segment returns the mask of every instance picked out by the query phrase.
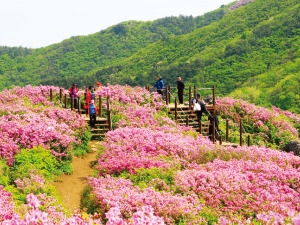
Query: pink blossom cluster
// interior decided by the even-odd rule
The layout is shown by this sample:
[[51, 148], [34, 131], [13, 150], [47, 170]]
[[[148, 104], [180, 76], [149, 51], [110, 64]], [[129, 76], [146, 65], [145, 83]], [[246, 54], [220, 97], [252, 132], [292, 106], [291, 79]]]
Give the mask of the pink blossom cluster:
[[240, 7], [248, 4], [255, 1], [256, 0], [240, 0], [236, 1], [233, 5], [229, 7], [230, 10], [234, 10]]
[[[95, 200], [101, 210], [99, 215], [87, 215], [83, 213], [76, 213], [67, 218], [63, 210], [50, 204], [49, 196], [28, 194], [23, 216], [18, 215], [10, 195], [0, 187], [0, 224], [102, 224], [101, 217], [108, 224], [175, 224], [181, 222], [187, 224], [208, 224], [210, 217], [204, 215], [216, 215], [219, 219], [217, 224], [290, 224], [299, 222], [300, 202], [300, 182], [299, 178], [300, 158], [291, 154], [258, 146], [232, 148], [215, 145], [207, 138], [201, 135], [196, 135], [190, 128], [177, 125], [158, 109], [164, 106], [161, 96], [150, 93], [142, 88], [132, 88], [128, 86], [108, 85], [97, 92], [110, 97], [113, 111], [121, 118], [118, 123], [119, 128], [107, 133], [103, 143], [103, 152], [99, 156], [98, 163], [99, 177], [87, 179], [92, 189]], [[0, 142], [1, 148], [11, 148], [13, 151], [3, 151], [5, 158], [12, 158], [19, 148], [19, 142], [27, 146], [29, 138], [52, 149], [67, 149], [69, 145], [64, 146], [52, 130], [56, 130], [67, 137], [73, 137], [84, 130], [83, 122], [69, 111], [63, 110], [47, 104], [48, 99], [38, 100], [39, 91], [29, 90], [31, 97], [22, 97], [23, 101], [19, 100], [20, 91], [11, 92], [6, 90], [7, 106], [0, 106], [0, 110], [13, 129], [17, 126], [16, 132], [23, 132], [24, 136], [16, 137], [7, 129], [1, 134], [4, 138]], [[217, 101], [219, 109], [236, 120], [243, 118], [263, 126], [268, 122], [285, 127], [281, 122], [282, 113], [277, 110], [270, 111], [248, 103], [227, 98]], [[174, 182], [169, 184], [158, 178], [154, 179], [143, 189], [135, 185], [129, 180], [117, 176], [125, 171], [133, 176], [137, 174], [139, 169], [164, 168], [172, 171]], [[43, 179], [33, 175], [28, 178], [15, 181], [19, 189], [30, 189], [31, 183], [43, 186]], [[42, 129], [49, 129], [47, 132], [55, 137], [53, 145]], [[33, 132], [49, 142], [42, 142], [29, 135]], [[29, 124], [41, 126], [35, 130], [27, 131]], [[21, 107], [16, 106], [14, 110], [7, 110], [20, 101]], [[163, 187], [157, 191], [155, 184]], [[21, 125], [13, 125], [17, 120]], [[44, 114], [39, 118], [38, 113]], [[37, 102], [38, 106], [32, 102]]]
[[[173, 165], [189, 165], [189, 162], [195, 161], [199, 158], [199, 154], [204, 152], [203, 150], [207, 151], [214, 148], [214, 145], [206, 138], [200, 135], [196, 139], [188, 135], [184, 136], [179, 132], [169, 132], [169, 130], [166, 126], [164, 130], [155, 130], [148, 128], [142, 128], [124, 127], [126, 128], [121, 128], [108, 132], [106, 136], [106, 140], [103, 144], [106, 150], [99, 159], [97, 169], [102, 173], [112, 174], [126, 171], [134, 173], [136, 169], [141, 168], [161, 167], [164, 168]], [[169, 161], [165, 159], [169, 157]]]
[[216, 100], [217, 111], [222, 115], [227, 115], [231, 117], [235, 122], [238, 122], [245, 117], [250, 120], [254, 122], [256, 122], [260, 121], [264, 123], [265, 123], [270, 120], [273, 116], [273, 115], [270, 110], [266, 109], [267, 108], [257, 106], [246, 101], [239, 99], [235, 99], [227, 97], [223, 98], [220, 98]]
[[[64, 225], [75, 224], [89, 225], [96, 224], [102, 224], [101, 220], [94, 218], [90, 216], [78, 213], [72, 215], [71, 217], [67, 218], [65, 214], [58, 208], [48, 207], [42, 199], [34, 194], [30, 194], [26, 196], [27, 203], [22, 209], [18, 209], [13, 203], [11, 194], [3, 190], [2, 186], [0, 186], [0, 224], [17, 224], [21, 225], [42, 224], [52, 225], [57, 224], [66, 224]], [[20, 211], [24, 212], [22, 218], [16, 211]]]
[[52, 151], [55, 156], [62, 156], [66, 154], [66, 151], [71, 149], [74, 143], [78, 142], [77, 137], [85, 131], [86, 127], [86, 123], [81, 116], [74, 112], [57, 107], [49, 99], [50, 87], [53, 91], [53, 94], [60, 89], [46, 86], [31, 87], [29, 85], [23, 88], [17, 87], [13, 89], [0, 92], [0, 111], [2, 115], [0, 118], [0, 156], [6, 159], [8, 164], [12, 165], [14, 155], [18, 152], [20, 148], [31, 148], [39, 145]]
[[121, 213], [120, 208], [118, 207], [114, 207], [109, 210], [109, 212], [105, 213], [106, 217], [109, 218], [106, 224], [107, 225], [117, 225], [115, 224], [122, 225], [128, 225], [132, 224], [133, 225], [138, 224], [143, 225], [141, 224], [147, 225], [145, 224], [154, 225], [165, 225], [164, 220], [160, 217], [154, 215], [154, 211], [152, 207], [150, 206], [142, 206], [141, 210], [134, 213], [132, 217], [129, 221], [124, 219], [120, 217]]
[[118, 127], [128, 127], [149, 128], [158, 131], [163, 131], [167, 130], [170, 132], [177, 132], [181, 131], [184, 132], [193, 130], [189, 127], [183, 126], [178, 126], [175, 122], [175, 121], [166, 116], [164, 117], [160, 116], [157, 114], [157, 110], [152, 107], [142, 106], [129, 104], [131, 105], [125, 105], [119, 108], [118, 110], [119, 114], [120, 112], [121, 118], [119, 122], [117, 122]]
[[[169, 216], [169, 208], [160, 203], [159, 209], [154, 203], [157, 195], [151, 183], [144, 191], [136, 187], [128, 180], [121, 178], [112, 178], [106, 174], [118, 175], [124, 171], [133, 174], [137, 173], [138, 169], [157, 168], [173, 168], [175, 183], [173, 187], [168, 187], [161, 179], [151, 180], [164, 186], [164, 201], [172, 201], [173, 197], [189, 198], [193, 196], [193, 211], [185, 211], [184, 216], [189, 223], [195, 223], [192, 218], [196, 219], [198, 224], [205, 223], [205, 218], [197, 217], [193, 213], [200, 214], [204, 207], [211, 209], [219, 216], [219, 224], [250, 224], [252, 220], [264, 224], [279, 224], [283, 221], [288, 221], [300, 211], [299, 178], [300, 158], [291, 154], [258, 146], [244, 147], [227, 147], [217, 146], [201, 135], [191, 137], [189, 128], [178, 126], [154, 109], [150, 107], [128, 99], [128, 103], [120, 105], [120, 98], [112, 101], [118, 114], [122, 116], [118, 124], [120, 128], [108, 132], [103, 144], [105, 151], [99, 156], [98, 167], [100, 178], [91, 178], [89, 182], [98, 203], [106, 212], [111, 209], [116, 209], [118, 216], [114, 217], [117, 221], [127, 217], [132, 218], [133, 214], [143, 206], [150, 205], [153, 209], [155, 215], [163, 217], [165, 223], [172, 224], [176, 216]], [[217, 101], [219, 110], [237, 120], [244, 117], [249, 121], [263, 124], [270, 121], [279, 126], [274, 117], [279, 121], [282, 115], [278, 112], [272, 112], [266, 109], [249, 103], [228, 98], [224, 98]], [[171, 190], [180, 190], [180, 195], [176, 194]], [[121, 89], [118, 94], [123, 95]], [[140, 199], [139, 203], [135, 202]]]
[[30, 173], [30, 177], [25, 177], [21, 179], [19, 178], [14, 181], [18, 189], [22, 190], [23, 191], [28, 191], [32, 192], [37, 189], [41, 189], [44, 188], [45, 182], [45, 181], [41, 176], [37, 175], [33, 174], [35, 173]]
[[293, 113], [285, 110], [283, 110], [277, 107], [273, 106], [272, 109], [275, 113], [276, 112], [280, 114], [284, 114], [287, 117], [291, 119], [294, 123], [299, 124], [300, 122], [300, 115], [298, 114]]
[[[174, 221], [183, 215], [192, 219], [197, 217], [197, 212], [201, 211], [202, 205], [194, 195], [181, 196], [183, 195], [175, 195], [169, 192], [158, 192], [150, 188], [142, 190], [132, 184], [130, 180], [120, 178], [118, 179], [108, 176], [101, 178], [90, 178], [89, 183], [92, 187], [97, 199], [99, 206], [103, 209], [107, 210], [118, 207], [123, 218], [127, 217], [131, 218], [136, 211], [143, 211], [143, 207], [149, 209], [153, 208], [156, 215], [164, 218], [164, 221], [168, 224], [174, 224]], [[197, 218], [198, 222], [204, 218]], [[152, 210], [148, 213], [153, 214]]]
[[94, 92], [98, 95], [109, 97], [112, 101], [125, 103], [130, 104], [134, 104], [143, 105], [148, 104], [157, 109], [158, 109], [165, 105], [162, 101], [161, 95], [156, 93], [151, 93], [150, 95], [150, 92], [144, 88], [140, 87], [135, 87], [116, 85], [108, 85], [104, 87], [103, 87], [98, 91]]
[[[252, 215], [263, 215], [263, 212], [274, 212], [267, 215], [278, 215], [275, 219], [279, 221], [283, 218], [289, 217], [300, 211], [299, 178], [300, 158], [291, 154], [256, 146], [232, 148], [217, 147], [200, 134], [197, 139], [179, 134], [152, 130], [148, 128], [133, 128], [127, 127], [108, 132], [104, 145], [106, 152], [100, 156], [98, 168], [102, 173], [117, 173], [126, 170], [132, 173], [141, 168], [162, 167], [149, 162], [169, 158], [169, 166], [179, 165], [187, 170], [179, 171], [176, 176], [177, 186], [185, 193], [192, 193], [198, 195], [199, 200], [204, 199], [206, 206], [217, 208], [220, 214], [226, 217], [231, 222], [237, 220], [229, 215], [244, 211], [242, 214], [246, 221]], [[95, 181], [102, 183], [108, 178], [98, 179], [94, 177], [94, 183], [90, 183], [101, 204], [108, 193], [101, 191]], [[114, 195], [117, 199], [117, 193], [125, 188], [119, 184], [114, 187]], [[209, 162], [208, 155], [215, 155], [214, 163], [200, 164]], [[110, 204], [120, 201], [118, 199], [110, 200]], [[145, 156], [149, 160], [147, 165], [143, 160]]]
[[212, 152], [216, 155], [216, 158], [226, 161], [230, 159], [234, 159], [241, 160], [256, 162], [260, 161], [263, 162], [270, 162], [275, 164], [279, 166], [280, 167], [285, 168], [289, 167], [298, 168], [300, 167], [300, 157], [296, 156], [292, 153], [285, 153], [281, 151], [277, 150], [273, 150], [268, 148], [263, 147], [253, 146], [248, 147], [244, 146], [246, 147], [235, 147], [217, 148], [211, 151]]
[[178, 172], [175, 178], [176, 185], [180, 187], [182, 191], [196, 193], [201, 198], [205, 200], [205, 204], [216, 209], [220, 212], [225, 213], [240, 212], [241, 215], [252, 215], [259, 214], [263, 212], [273, 212], [283, 218], [293, 215], [300, 210], [300, 183], [299, 170], [292, 167], [282, 168], [272, 162], [258, 162], [239, 160], [221, 161], [223, 160], [214, 160], [214, 162], [199, 166], [193, 170], [185, 170]]
[[258, 128], [260, 132], [270, 135], [270, 132], [274, 132], [271, 135], [275, 136], [282, 141], [278, 144], [282, 147], [287, 140], [296, 140], [298, 136], [298, 130], [295, 128], [300, 120], [300, 116], [279, 109], [275, 107], [271, 109], [263, 108], [247, 102], [243, 100], [239, 100], [231, 98], [225, 97], [227, 98], [220, 98], [216, 101], [217, 109], [220, 115], [225, 115], [235, 122], [239, 122], [241, 120], [245, 123]]
[[30, 85], [28, 85], [22, 88], [20, 87], [16, 87], [10, 90], [6, 90], [3, 94], [5, 95], [5, 93], [10, 92], [15, 95], [22, 99], [24, 98], [28, 98], [31, 103], [35, 104], [42, 103], [48, 105], [53, 105], [53, 102], [50, 102], [50, 89], [52, 89], [53, 93], [53, 94], [58, 93], [59, 93], [59, 87], [53, 86], [44, 86], [42, 85], [34, 87]]

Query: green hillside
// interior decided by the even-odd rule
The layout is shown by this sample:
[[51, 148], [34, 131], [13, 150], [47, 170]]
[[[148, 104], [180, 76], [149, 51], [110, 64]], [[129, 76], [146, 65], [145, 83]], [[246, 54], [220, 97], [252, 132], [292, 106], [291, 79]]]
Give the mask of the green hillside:
[[58, 44], [54, 44], [44, 48], [34, 49], [30, 49], [19, 47], [14, 47], [0, 46], [0, 90], [17, 85], [22, 86], [29, 84], [37, 85], [41, 83], [67, 87], [75, 82], [82, 86], [87, 85], [96, 81], [95, 72], [103, 68], [120, 63], [140, 50], [158, 41], [188, 33], [198, 28], [219, 20], [224, 16], [225, 12], [222, 8], [199, 17], [193, 18], [192, 16], [168, 17], [150, 22], [129, 21], [118, 24], [100, 32], [86, 36], [80, 36], [72, 37]]
[[162, 75], [166, 84], [175, 85], [176, 75], [181, 75], [187, 84], [195, 84], [199, 87], [217, 86], [218, 95], [224, 96], [229, 95], [248, 100], [254, 103], [266, 106], [272, 105], [295, 112], [300, 112], [299, 100], [300, 96], [299, 89], [300, 31], [299, 0], [282, 1], [278, 0], [240, 0], [199, 17], [170, 17], [148, 22], [129, 21], [118, 24], [107, 29], [91, 35], [73, 37], [58, 44], [38, 49], [32, 49], [0, 47], [0, 89], [16, 85], [23, 86], [29, 83], [34, 85], [43, 84], [50, 84], [65, 87], [76, 81], [81, 86], [93, 84], [97, 79], [106, 84], [152, 85], [157, 74]]
[[[274, 105], [286, 109], [299, 112], [299, 105], [295, 104], [299, 101], [299, 68], [299, 47], [300, 42], [299, 35], [300, 20], [299, 15], [299, 1], [256, 0], [256, 1], [227, 14], [219, 21], [190, 33], [158, 42], [141, 50], [130, 58], [125, 60], [121, 64], [104, 69], [96, 73], [97, 78], [104, 78], [112, 83], [131, 83], [139, 85], [143, 82], [152, 83], [156, 74], [162, 74], [167, 84], [174, 84], [177, 75], [183, 76], [185, 80], [191, 83], [196, 83], [198, 87], [204, 87], [214, 85], [218, 87], [219, 95], [227, 95], [236, 90], [232, 95], [239, 98], [243, 97], [248, 100], [266, 106]], [[107, 73], [107, 71], [117, 71], [114, 73]]]

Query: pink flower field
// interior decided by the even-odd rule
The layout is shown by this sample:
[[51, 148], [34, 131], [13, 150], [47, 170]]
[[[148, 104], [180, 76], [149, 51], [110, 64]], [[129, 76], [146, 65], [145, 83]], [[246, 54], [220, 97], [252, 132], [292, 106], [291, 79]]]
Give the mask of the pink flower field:
[[[70, 215], [58, 204], [56, 199], [47, 193], [29, 192], [22, 204], [15, 202], [13, 195], [5, 182], [0, 187], [0, 224], [138, 224], [223, 224], [299, 224], [300, 212], [300, 157], [264, 146], [236, 147], [225, 147], [213, 144], [207, 137], [198, 134], [189, 127], [180, 126], [170, 119], [160, 95], [148, 93], [144, 88], [114, 85], [108, 85], [95, 93], [110, 97], [114, 129], [105, 135], [97, 160], [97, 175], [88, 178], [89, 189], [85, 196], [87, 201], [80, 210]], [[28, 87], [2, 91], [0, 126], [2, 134], [0, 138], [0, 154], [9, 166], [13, 166], [15, 157], [22, 148], [30, 149], [36, 146], [41, 146], [50, 152], [59, 160], [66, 155], [71, 154], [74, 144], [80, 145], [80, 136], [87, 131], [85, 123], [78, 114], [61, 108], [59, 101], [49, 102], [49, 88], [59, 92], [57, 87]], [[227, 118], [249, 120], [255, 126], [254, 130], [264, 126], [271, 127], [272, 124], [280, 128], [271, 135], [282, 135], [286, 138], [294, 138], [297, 134], [297, 122], [300, 116], [274, 108], [270, 110], [229, 98], [224, 98], [217, 101], [219, 113]], [[36, 186], [40, 190], [46, 190], [47, 181], [38, 175], [32, 174], [27, 178], [16, 179], [16, 189], [23, 191]], [[280, 129], [284, 129], [284, 133]]]

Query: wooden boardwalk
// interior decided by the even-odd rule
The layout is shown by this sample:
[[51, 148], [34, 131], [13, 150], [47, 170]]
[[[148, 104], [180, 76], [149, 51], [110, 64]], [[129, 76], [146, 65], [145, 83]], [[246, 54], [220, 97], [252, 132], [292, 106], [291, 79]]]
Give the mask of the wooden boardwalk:
[[[182, 104], [168, 103], [167, 106], [168, 109], [170, 114], [174, 115], [175, 119], [176, 122], [181, 125], [186, 126], [192, 127], [194, 130], [200, 133], [205, 136], [208, 136], [209, 126], [209, 121], [199, 123], [197, 120], [197, 116], [196, 115], [188, 104]], [[229, 146], [236, 147], [240, 145], [236, 143], [224, 142], [222, 141], [221, 136], [219, 140], [215, 140], [214, 143], [223, 146]], [[211, 113], [216, 111], [215, 106], [216, 105], [206, 105], [206, 107], [207, 111]], [[201, 117], [208, 116], [205, 114]]]

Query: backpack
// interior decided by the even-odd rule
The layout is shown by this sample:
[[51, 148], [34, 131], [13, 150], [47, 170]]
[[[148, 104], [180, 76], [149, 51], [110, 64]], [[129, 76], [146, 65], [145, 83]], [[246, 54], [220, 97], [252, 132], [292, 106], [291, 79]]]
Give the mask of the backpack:
[[[196, 101], [193, 107], [193, 111], [195, 112], [196, 111], [201, 111], [201, 107], [200, 103], [199, 103], [197, 98], [196, 97]], [[195, 100], [195, 99], [194, 98], [194, 100]]]

